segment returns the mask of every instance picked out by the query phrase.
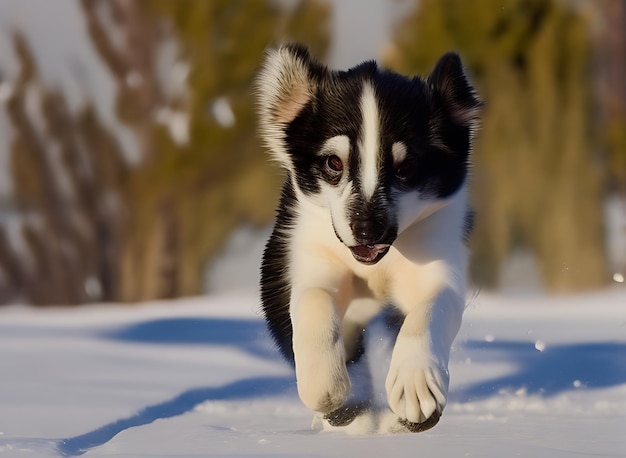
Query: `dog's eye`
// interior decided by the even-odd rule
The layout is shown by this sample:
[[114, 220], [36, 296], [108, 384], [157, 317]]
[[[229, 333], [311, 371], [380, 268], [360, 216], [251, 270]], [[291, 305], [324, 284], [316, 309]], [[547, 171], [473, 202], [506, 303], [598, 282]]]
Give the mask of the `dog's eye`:
[[335, 155], [331, 155], [326, 158], [326, 166], [328, 170], [335, 174], [341, 173], [342, 172], [344, 167], [343, 163], [339, 157]]
[[407, 163], [408, 162], [404, 162], [400, 164], [395, 168], [395, 176], [401, 183], [405, 183], [410, 180], [414, 172], [414, 169], [411, 164]]

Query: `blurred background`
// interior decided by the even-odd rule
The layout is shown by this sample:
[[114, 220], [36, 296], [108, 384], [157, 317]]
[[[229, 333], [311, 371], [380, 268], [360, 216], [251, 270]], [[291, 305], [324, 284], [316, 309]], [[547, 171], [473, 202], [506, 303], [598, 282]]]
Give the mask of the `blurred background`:
[[0, 0], [0, 304], [20, 302], [44, 305], [139, 301], [256, 288], [261, 251], [269, 233], [282, 176], [259, 145], [250, 85], [266, 47], [286, 40], [303, 42], [322, 61], [344, 70], [366, 59], [376, 58], [382, 65], [403, 73], [426, 75], [443, 52], [457, 49], [486, 104], [481, 130], [477, 137], [471, 181], [478, 222], [472, 240], [471, 278], [475, 287], [508, 291], [575, 292], [623, 284], [626, 273], [626, 0], [273, 0]]

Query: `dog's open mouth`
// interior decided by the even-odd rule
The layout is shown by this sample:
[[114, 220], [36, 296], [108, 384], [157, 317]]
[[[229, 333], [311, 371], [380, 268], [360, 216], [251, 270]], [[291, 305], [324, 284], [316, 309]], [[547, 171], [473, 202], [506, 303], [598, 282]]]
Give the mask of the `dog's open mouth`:
[[362, 245], [358, 246], [350, 247], [353, 257], [358, 261], [365, 264], [374, 264], [384, 257], [390, 248], [390, 244], [374, 244], [372, 245]]

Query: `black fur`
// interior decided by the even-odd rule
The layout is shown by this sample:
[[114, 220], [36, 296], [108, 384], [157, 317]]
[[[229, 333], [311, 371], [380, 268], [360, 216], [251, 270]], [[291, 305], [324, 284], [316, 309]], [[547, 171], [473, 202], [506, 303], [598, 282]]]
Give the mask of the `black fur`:
[[292, 344], [292, 326], [289, 311], [289, 305], [291, 289], [287, 277], [288, 239], [285, 235], [294, 219], [293, 207], [296, 203], [296, 198], [290, 180], [287, 180], [283, 188], [277, 212], [280, 216], [277, 220], [272, 234], [264, 251], [261, 270], [261, 292], [262, 308], [270, 333], [283, 357], [293, 365], [294, 359]]
[[465, 215], [464, 222], [464, 239], [466, 244], [469, 244], [470, 238], [472, 233], [474, 229], [476, 215], [474, 209], [468, 209]]

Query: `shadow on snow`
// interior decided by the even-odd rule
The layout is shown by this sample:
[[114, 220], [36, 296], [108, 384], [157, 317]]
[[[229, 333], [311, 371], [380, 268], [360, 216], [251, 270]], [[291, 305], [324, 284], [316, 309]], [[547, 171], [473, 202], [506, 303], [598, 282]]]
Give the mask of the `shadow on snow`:
[[[457, 402], [470, 402], [496, 395], [501, 391], [509, 392], [524, 388], [528, 394], [548, 397], [580, 387], [589, 389], [610, 387], [626, 383], [626, 343], [608, 342], [559, 344], [549, 345], [542, 351], [537, 350], [533, 342], [498, 341], [489, 343], [477, 340], [471, 340], [464, 343], [458, 351], [452, 354], [457, 361], [470, 357], [473, 364], [492, 363], [507, 363], [515, 365], [515, 369], [507, 375], [488, 379], [452, 390], [451, 400]], [[128, 342], [168, 344], [220, 345], [233, 346], [258, 357], [278, 359], [278, 353], [272, 349], [262, 320], [252, 320], [193, 318], [166, 318], [135, 324], [121, 329], [105, 333], [102, 337]], [[295, 390], [294, 377], [276, 377], [255, 377], [237, 381], [222, 386], [191, 389], [172, 399], [144, 408], [132, 416], [114, 421], [88, 433], [59, 441], [56, 448], [65, 456], [81, 455], [90, 449], [106, 443], [116, 435], [129, 428], [149, 424], [156, 420], [174, 417], [190, 411], [196, 406], [208, 400], [243, 400], [277, 395]]]
[[589, 389], [606, 388], [626, 383], [626, 344], [617, 342], [578, 343], [547, 345], [543, 351], [536, 350], [534, 343], [529, 342], [499, 341], [488, 343], [483, 341], [471, 340], [463, 344], [463, 349], [459, 352], [463, 357], [471, 357], [472, 364], [505, 362], [514, 364], [516, 368], [512, 373], [499, 377], [491, 378], [453, 391], [451, 399], [458, 402], [468, 402], [483, 399], [497, 394], [501, 391], [513, 392], [523, 388], [528, 394], [550, 397], [575, 388]]
[[87, 433], [58, 441], [57, 448], [62, 455], [67, 456], [81, 455], [90, 449], [106, 443], [119, 433], [133, 427], [149, 424], [159, 419], [165, 419], [180, 415], [190, 411], [198, 405], [208, 400], [243, 400], [278, 395], [294, 389], [295, 384], [293, 377], [255, 377], [237, 381], [218, 387], [211, 387], [191, 389], [171, 399], [142, 409], [132, 416], [115, 421]]
[[[101, 337], [125, 342], [184, 345], [232, 346], [257, 357], [272, 359], [280, 359], [278, 352], [273, 350], [262, 320], [207, 318], [163, 318], [135, 324], [101, 334]], [[95, 447], [105, 444], [119, 433], [133, 427], [149, 424], [157, 420], [178, 416], [190, 411], [198, 405], [208, 400], [243, 400], [278, 395], [294, 389], [295, 383], [293, 377], [254, 377], [236, 381], [219, 387], [207, 387], [191, 389], [169, 400], [143, 408], [134, 415], [114, 421], [94, 430], [78, 436], [61, 440], [57, 444], [57, 448], [62, 455], [68, 456], [80, 455]]]
[[210, 345], [233, 346], [254, 356], [269, 359], [279, 359], [279, 355], [269, 342], [268, 334], [263, 320], [217, 318], [191, 317], [187, 318], [164, 318], [133, 324], [123, 328], [105, 332], [102, 337], [125, 342], [184, 345]]

